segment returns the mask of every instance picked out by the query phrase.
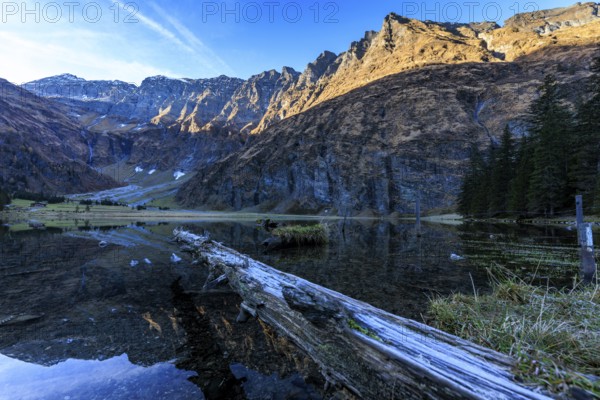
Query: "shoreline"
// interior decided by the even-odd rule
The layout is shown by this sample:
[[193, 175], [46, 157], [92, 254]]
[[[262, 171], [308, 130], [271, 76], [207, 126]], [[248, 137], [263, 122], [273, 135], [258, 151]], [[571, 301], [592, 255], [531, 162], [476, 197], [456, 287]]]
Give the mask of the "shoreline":
[[[92, 205], [89, 210], [79, 211], [85, 206], [63, 203], [54, 205], [50, 205], [46, 208], [33, 208], [25, 206], [23, 200], [19, 202], [0, 212], [0, 222], [6, 225], [11, 226], [27, 224], [32, 221], [46, 223], [50, 226], [79, 226], [80, 222], [88, 226], [98, 226], [109, 225], [119, 222], [129, 223], [136, 222], [172, 222], [234, 221], [249, 222], [267, 218], [280, 221], [341, 221], [345, 220], [360, 221], [393, 221], [408, 223], [417, 221], [415, 216], [361, 216], [347, 217], [331, 215], [313, 215], [266, 213], [235, 211], [218, 211], [184, 210], [179, 209], [167, 210], [152, 209], [148, 210], [139, 210], [122, 207]], [[557, 226], [576, 225], [575, 215], [553, 219], [538, 219], [534, 218], [521, 220], [507, 219], [477, 219], [465, 218], [457, 214], [422, 215], [421, 220], [424, 224], [438, 224], [454, 226], [471, 223], [478, 223], [518, 225]], [[586, 222], [591, 222], [596, 227], [600, 225], [600, 217], [594, 216], [586, 216]]]

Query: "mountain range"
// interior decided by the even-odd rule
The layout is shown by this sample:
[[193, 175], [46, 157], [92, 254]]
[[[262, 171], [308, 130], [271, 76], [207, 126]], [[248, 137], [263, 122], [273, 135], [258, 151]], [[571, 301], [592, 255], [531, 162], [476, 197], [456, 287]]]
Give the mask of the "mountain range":
[[[528, 133], [527, 111], [545, 75], [554, 73], [572, 105], [586, 97], [590, 60], [600, 54], [600, 20], [598, 3], [579, 3], [571, 7], [516, 15], [501, 27], [494, 23], [449, 24], [408, 19], [392, 13], [386, 17], [379, 32], [369, 31], [343, 54], [324, 52], [301, 73], [287, 67], [262, 73], [245, 80], [223, 76], [210, 79], [172, 79], [158, 76], [145, 79], [139, 86], [117, 81], [89, 81], [67, 74], [27, 83], [20, 88], [2, 80], [0, 135], [3, 167], [0, 184], [10, 189], [63, 193], [96, 190], [125, 183], [142, 170], [180, 171], [193, 176], [182, 184], [176, 198], [183, 206], [233, 210], [384, 215], [410, 212], [418, 195], [427, 210], [453, 209], [471, 144], [484, 146], [498, 138], [507, 124], [517, 137]], [[54, 164], [70, 166], [64, 171], [45, 167]]]

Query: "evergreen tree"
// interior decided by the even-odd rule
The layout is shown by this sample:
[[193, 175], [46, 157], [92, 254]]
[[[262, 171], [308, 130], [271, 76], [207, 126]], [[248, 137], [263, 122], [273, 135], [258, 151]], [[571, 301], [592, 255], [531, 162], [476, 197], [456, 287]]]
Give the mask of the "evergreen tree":
[[508, 126], [506, 126], [502, 135], [499, 147], [493, 155], [494, 157], [490, 164], [491, 170], [491, 178], [489, 196], [489, 204], [491, 215], [504, 214], [508, 211], [509, 194], [510, 183], [514, 176], [515, 172], [514, 160], [515, 152], [512, 134]]
[[533, 168], [533, 146], [527, 138], [523, 136], [516, 152], [516, 157], [514, 178], [511, 180], [508, 198], [508, 210], [512, 213], [520, 215], [526, 215], [528, 211], [528, 197], [531, 175]]
[[458, 201], [458, 210], [461, 215], [468, 216], [475, 214], [476, 204], [476, 199], [479, 195], [481, 177], [484, 175], [485, 165], [482, 155], [476, 145], [473, 145], [470, 151], [470, 158], [468, 170], [464, 178], [462, 183]]
[[600, 216], [600, 173], [598, 173], [596, 179], [596, 183], [594, 193], [594, 197], [593, 208], [592, 213], [596, 215]]
[[591, 99], [580, 106], [577, 111], [577, 128], [573, 138], [571, 166], [569, 173], [570, 186], [573, 194], [581, 194], [583, 197], [583, 204], [586, 209], [590, 210], [594, 204], [596, 195], [595, 185], [599, 171], [600, 163], [600, 56], [593, 61], [590, 69], [593, 73], [590, 83], [590, 87], [592, 91], [592, 95]]
[[568, 145], [572, 129], [571, 115], [561, 103], [561, 99], [555, 77], [548, 75], [541, 87], [541, 96], [532, 105], [530, 113], [532, 125], [532, 140], [535, 147], [533, 155], [533, 166], [528, 195], [529, 211], [542, 213], [546, 216], [553, 216], [556, 211], [567, 205], [568, 191]]
[[11, 200], [8, 194], [1, 189], [0, 190], [0, 211], [2, 211], [3, 210], [5, 205], [7, 205], [11, 203]]
[[483, 159], [480, 175], [477, 178], [477, 182], [478, 186], [475, 195], [473, 203], [473, 214], [480, 218], [487, 218], [491, 217], [490, 210], [491, 192], [492, 172], [496, 158], [497, 150], [492, 143], [487, 150], [487, 154]]

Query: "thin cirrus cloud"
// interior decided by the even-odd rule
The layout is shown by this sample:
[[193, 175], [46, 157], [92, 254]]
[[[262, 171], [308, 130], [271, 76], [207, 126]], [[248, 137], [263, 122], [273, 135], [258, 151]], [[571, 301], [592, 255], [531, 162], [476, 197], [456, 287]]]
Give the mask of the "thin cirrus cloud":
[[[151, 1], [149, 4], [156, 14], [162, 16], [166, 21], [175, 31], [175, 33], [160, 23], [140, 12], [136, 13], [134, 18], [148, 28], [159, 34], [163, 38], [175, 45], [192, 56], [192, 61], [198, 64], [203, 68], [215, 74], [224, 74], [234, 75], [233, 69], [226, 63], [211, 49], [207, 46], [192, 32], [182, 23], [157, 4]], [[117, 4], [121, 9], [125, 10], [126, 5], [117, 0], [108, 0], [113, 4]]]
[[[34, 38], [28, 38], [13, 32], [0, 32], [0, 52], [5, 60], [0, 67], [0, 76], [18, 84], [48, 76], [69, 72], [90, 79], [118, 79], [138, 84], [144, 76], [159, 75], [176, 76], [172, 71], [142, 62], [113, 58], [108, 55], [93, 49], [86, 50], [78, 46], [68, 46], [64, 44], [64, 40], [59, 39], [65, 35], [62, 31], [52, 34], [52, 39], [60, 38], [57, 40], [48, 40], [42, 43]], [[79, 35], [86, 37], [93, 37], [95, 33], [78, 31]]]
[[[91, 23], [81, 16], [81, 7], [70, 21], [67, 12], [63, 9], [63, 18], [53, 24], [32, 14], [25, 19], [19, 14], [6, 17], [0, 32], [0, 52], [2, 59], [0, 66], [0, 77], [18, 84], [62, 73], [71, 73], [86, 79], [117, 79], [138, 84], [147, 76], [162, 75], [176, 78], [183, 77], [195, 78], [215, 76], [221, 74], [234, 75], [234, 70], [188, 28], [170, 13], [156, 4], [150, 4], [144, 12], [137, 11], [132, 16], [128, 4], [115, 0], [104, 0], [102, 4], [103, 18], [96, 23]], [[115, 6], [119, 8], [122, 22], [125, 15], [135, 18], [135, 24], [113, 22]], [[17, 7], [34, 9], [31, 0], [27, 0]]]

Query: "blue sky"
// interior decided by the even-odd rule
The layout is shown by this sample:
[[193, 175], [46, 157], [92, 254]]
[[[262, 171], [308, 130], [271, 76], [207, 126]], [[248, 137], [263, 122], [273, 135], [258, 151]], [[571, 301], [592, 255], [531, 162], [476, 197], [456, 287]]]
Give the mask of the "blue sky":
[[301, 71], [325, 49], [338, 53], [347, 50], [352, 41], [360, 39], [366, 30], [379, 30], [386, 15], [392, 11], [411, 18], [458, 22], [494, 20], [500, 23], [517, 12], [572, 5], [573, 1], [554, 0], [536, 1], [418, 0], [414, 1], [376, 0], [372, 2], [349, 0], [329, 0], [183, 1], [72, 0], [68, 1], [0, 1], [0, 77], [19, 83], [67, 72], [88, 79], [117, 79], [140, 84], [144, 77], [161, 74], [172, 77], [207, 78], [222, 74], [246, 78], [261, 71], [289, 66]]

